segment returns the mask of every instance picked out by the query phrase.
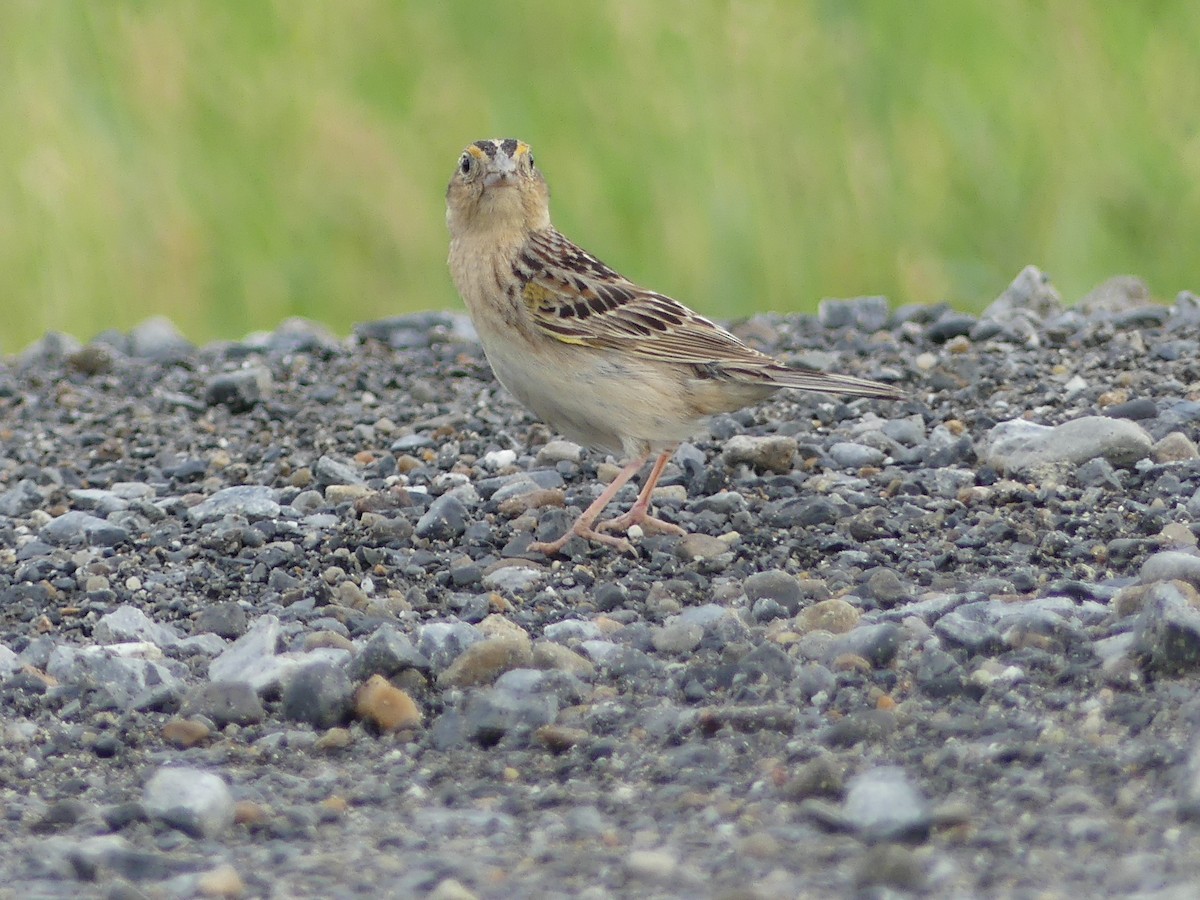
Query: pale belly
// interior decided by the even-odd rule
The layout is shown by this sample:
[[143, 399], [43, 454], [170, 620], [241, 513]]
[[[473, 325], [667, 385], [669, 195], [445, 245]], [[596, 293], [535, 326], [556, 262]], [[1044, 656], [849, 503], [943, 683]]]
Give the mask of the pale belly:
[[634, 359], [619, 359], [611, 353], [569, 345], [534, 356], [510, 341], [490, 341], [482, 334], [485, 352], [499, 381], [525, 406], [571, 441], [619, 455], [636, 456], [671, 448], [697, 433], [709, 415], [734, 410], [769, 395], [773, 390], [760, 385], [738, 385], [685, 375], [683, 368]]

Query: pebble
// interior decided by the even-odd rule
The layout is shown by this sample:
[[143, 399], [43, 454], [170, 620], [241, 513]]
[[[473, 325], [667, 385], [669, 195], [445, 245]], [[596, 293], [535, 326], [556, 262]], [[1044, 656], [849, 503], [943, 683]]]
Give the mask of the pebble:
[[339, 725], [348, 719], [351, 711], [353, 687], [349, 677], [342, 667], [326, 662], [317, 662], [299, 668], [287, 683], [282, 693], [283, 715], [292, 720], [308, 724], [319, 729], [326, 729]]
[[1200, 610], [1189, 603], [1189, 597], [1171, 582], [1159, 582], [1151, 587], [1136, 618], [1131, 649], [1134, 656], [1142, 659], [1147, 669], [1170, 674], [1190, 671], [1200, 667]]
[[995, 425], [983, 441], [979, 451], [982, 462], [1000, 471], [1031, 474], [1061, 466], [1076, 467], [1099, 456], [1115, 466], [1130, 466], [1150, 454], [1153, 442], [1144, 429], [1131, 421], [1095, 416], [1085, 416], [1054, 427], [1039, 425], [1019, 418]]
[[818, 630], [838, 634], [850, 631], [858, 622], [861, 614], [854, 606], [843, 599], [835, 598], [817, 602], [800, 612], [795, 623], [797, 631], [802, 634]]
[[865, 770], [847, 781], [843, 812], [847, 822], [867, 840], [873, 842], [909, 839], [923, 835], [930, 827], [927, 805], [902, 768], [891, 766], [885, 766]]
[[1148, 557], [1142, 565], [1139, 574], [1139, 580], [1144, 584], [1176, 580], [1183, 581], [1200, 588], [1200, 555], [1176, 550], [1166, 550]]
[[181, 637], [177, 629], [154, 622], [139, 608], [123, 605], [99, 618], [93, 629], [93, 639], [106, 644], [135, 641], [145, 641], [161, 648], [172, 647]]
[[354, 680], [362, 681], [376, 674], [388, 677], [406, 669], [428, 670], [430, 666], [429, 660], [417, 650], [409, 637], [390, 624], [383, 624], [370, 635], [349, 665], [349, 673]]
[[255, 407], [262, 399], [271, 386], [272, 378], [270, 371], [264, 367], [254, 366], [248, 368], [214, 375], [206, 382], [204, 394], [206, 402], [210, 405], [224, 405], [234, 414], [246, 413]]
[[726, 464], [731, 466], [746, 465], [759, 470], [784, 473], [791, 471], [793, 459], [798, 449], [797, 440], [783, 435], [762, 436], [734, 435], [726, 441], [722, 451], [722, 457]]
[[413, 699], [404, 691], [391, 684], [380, 675], [373, 675], [357, 691], [354, 701], [354, 712], [357, 717], [371, 724], [383, 732], [390, 732], [419, 727], [423, 721], [422, 712]]
[[227, 516], [238, 515], [250, 520], [277, 518], [280, 513], [280, 506], [275, 497], [275, 490], [269, 487], [258, 485], [240, 485], [221, 489], [188, 510], [188, 517], [193, 523], [200, 524], [219, 521]]
[[193, 837], [212, 839], [219, 837], [233, 825], [235, 804], [228, 786], [220, 775], [205, 770], [183, 767], [161, 767], [150, 776], [143, 791], [142, 800], [148, 815]]
[[868, 466], [876, 466], [884, 463], [885, 455], [880, 449], [853, 442], [840, 441], [831, 445], [828, 451], [829, 456], [835, 465], [844, 468], [856, 469]]
[[869, 333], [884, 328], [890, 318], [891, 314], [887, 298], [880, 296], [871, 296], [849, 299], [838, 299], [826, 298], [819, 301], [817, 316], [822, 326], [832, 329], [850, 327]]
[[580, 445], [565, 440], [558, 439], [549, 441], [538, 450], [536, 457], [536, 463], [540, 466], [552, 466], [560, 462], [578, 463], [582, 459], [583, 449]]
[[43, 525], [39, 531], [39, 537], [49, 543], [62, 546], [80, 544], [105, 547], [115, 546], [129, 539], [129, 533], [127, 529], [85, 512], [73, 510], [66, 512]]
[[197, 889], [200, 895], [207, 897], [236, 898], [242, 896], [246, 888], [245, 883], [238, 872], [232, 865], [225, 864], [200, 874], [197, 879]]
[[503, 673], [516, 668], [523, 668], [532, 664], [532, 649], [528, 637], [511, 635], [499, 635], [471, 644], [439, 675], [438, 680], [443, 686], [460, 688], [493, 683]]
[[775, 569], [755, 573], [746, 578], [742, 587], [751, 602], [766, 599], [772, 600], [785, 610], [790, 615], [799, 611], [804, 597], [799, 583], [794, 576], [782, 570]]
[[266, 716], [266, 711], [255, 687], [247, 681], [227, 681], [216, 680], [194, 686], [183, 695], [179, 713], [184, 716], [201, 716], [221, 727], [229, 724], [248, 725], [262, 721]]
[[466, 529], [467, 510], [462, 501], [452, 494], [444, 494], [433, 501], [429, 508], [417, 521], [414, 532], [417, 537], [441, 541], [454, 539], [462, 535]]

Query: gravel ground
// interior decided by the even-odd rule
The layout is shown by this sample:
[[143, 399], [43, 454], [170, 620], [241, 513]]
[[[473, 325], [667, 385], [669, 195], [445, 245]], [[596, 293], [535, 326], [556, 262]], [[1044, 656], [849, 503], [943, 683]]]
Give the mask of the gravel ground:
[[1044, 275], [1030, 267], [978, 318], [939, 305], [889, 309], [881, 298], [824, 302], [818, 316], [758, 317], [736, 327], [745, 338], [787, 359], [894, 382], [912, 392], [905, 402], [853, 401], [785, 392], [758, 407], [718, 419], [668, 467], [656, 508], [692, 534], [636, 538], [636, 557], [573, 541], [555, 561], [523, 553], [532, 536], [554, 537], [617, 470], [613, 461], [555, 438], [496, 385], [463, 317], [438, 313], [369, 324], [344, 342], [303, 321], [240, 342], [193, 348], [162, 320], [80, 344], [54, 334], [0, 365], [0, 896], [29, 897], [819, 897], [856, 896], [1194, 898], [1200, 878], [1200, 342], [1200, 299], [1185, 291], [1171, 307], [1150, 304], [1139, 281], [1115, 278], [1067, 310]]

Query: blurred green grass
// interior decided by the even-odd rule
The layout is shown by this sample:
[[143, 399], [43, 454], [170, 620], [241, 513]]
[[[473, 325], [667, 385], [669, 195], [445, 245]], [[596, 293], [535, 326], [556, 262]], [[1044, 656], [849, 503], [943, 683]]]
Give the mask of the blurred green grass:
[[894, 303], [943, 300], [978, 310], [1030, 261], [1046, 269], [1069, 300], [1111, 274], [1140, 273], [1160, 299], [1196, 287], [1200, 221], [1200, 3], [1000, 0], [831, 2], [477, 2], [146, 0], [10, 0], [0, 6], [0, 116], [0, 348], [11, 352], [51, 328], [85, 337], [162, 312], [197, 341], [271, 328], [290, 314], [312, 317], [343, 333], [356, 320], [459, 304], [445, 270], [444, 187], [462, 145], [481, 137], [519, 136], [532, 144], [553, 189], [558, 228], [626, 274], [714, 316], [734, 317], [760, 310], [811, 310], [822, 296], [888, 295]]

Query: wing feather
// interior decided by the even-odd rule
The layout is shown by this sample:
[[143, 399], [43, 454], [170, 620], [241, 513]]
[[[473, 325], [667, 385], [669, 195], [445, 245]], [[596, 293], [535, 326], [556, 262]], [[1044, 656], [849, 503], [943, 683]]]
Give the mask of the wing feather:
[[698, 377], [801, 388], [808, 390], [893, 398], [902, 396], [898, 390], [875, 382], [787, 366], [752, 348], [732, 334], [669, 297], [639, 287], [552, 229], [533, 234], [514, 264], [514, 273], [523, 285], [522, 296], [535, 326], [548, 336], [567, 343], [612, 350], [652, 360], [689, 366]]

